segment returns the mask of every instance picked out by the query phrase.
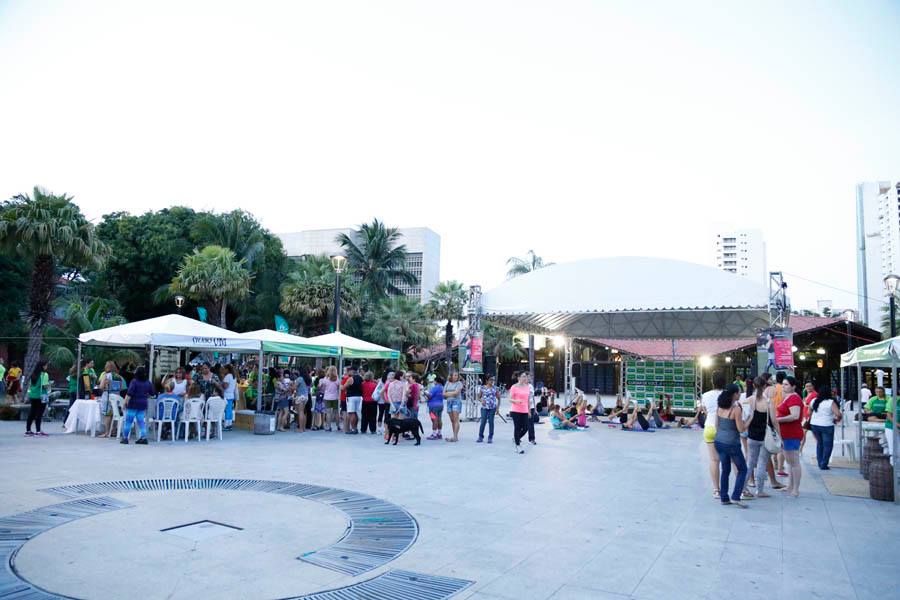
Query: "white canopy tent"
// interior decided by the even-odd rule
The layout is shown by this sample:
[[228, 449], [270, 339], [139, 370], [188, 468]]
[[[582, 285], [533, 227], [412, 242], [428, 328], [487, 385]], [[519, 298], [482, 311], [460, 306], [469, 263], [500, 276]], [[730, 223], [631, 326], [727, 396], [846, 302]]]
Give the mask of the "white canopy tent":
[[[885, 430], [885, 435], [891, 435], [892, 462], [895, 469], [893, 482], [895, 502], [900, 502], [900, 486], [898, 482], [897, 470], [900, 465], [898, 461], [900, 454], [900, 431], [896, 425], [900, 419], [900, 405], [897, 401], [898, 395], [898, 365], [900, 365], [900, 336], [859, 347], [841, 355], [841, 389], [843, 389], [844, 367], [857, 367], [857, 381], [862, 382], [862, 367], [890, 369], [892, 385], [891, 395], [893, 399], [893, 421], [895, 425], [890, 433]], [[863, 451], [862, 442], [862, 426], [861, 421], [858, 427], [857, 445], [861, 457]], [[862, 405], [858, 413], [862, 413]]]
[[583, 260], [552, 265], [509, 280], [482, 295], [483, 319], [530, 333], [576, 337], [641, 338], [665, 339], [754, 337], [758, 329], [769, 326], [768, 305], [769, 292], [765, 285], [707, 266], [669, 259], [637, 257], [614, 257]]
[[81, 355], [82, 345], [116, 347], [149, 347], [151, 377], [153, 370], [154, 350], [158, 347], [167, 347], [199, 351], [258, 353], [262, 361], [262, 344], [258, 339], [244, 338], [241, 334], [180, 315], [172, 314], [97, 330], [80, 334], [78, 347], [77, 368], [81, 373]]

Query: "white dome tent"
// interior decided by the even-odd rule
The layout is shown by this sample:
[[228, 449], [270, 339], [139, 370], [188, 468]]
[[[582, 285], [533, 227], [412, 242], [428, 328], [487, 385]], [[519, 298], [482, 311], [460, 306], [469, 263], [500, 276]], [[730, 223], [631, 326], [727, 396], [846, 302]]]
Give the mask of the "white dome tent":
[[512, 279], [481, 295], [479, 311], [483, 320], [530, 334], [561, 336], [566, 337], [566, 393], [571, 383], [571, 338], [685, 339], [754, 337], [758, 329], [769, 327], [769, 289], [761, 282], [756, 282], [707, 266], [671, 259], [643, 257], [611, 257], [590, 259], [552, 265]]

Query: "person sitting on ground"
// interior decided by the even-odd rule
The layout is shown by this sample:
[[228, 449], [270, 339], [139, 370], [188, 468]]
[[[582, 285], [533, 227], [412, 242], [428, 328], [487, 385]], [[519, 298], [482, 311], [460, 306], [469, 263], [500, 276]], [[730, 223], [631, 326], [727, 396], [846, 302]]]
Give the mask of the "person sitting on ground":
[[642, 430], [646, 431], [650, 428], [650, 424], [639, 404], [635, 403], [634, 408], [630, 415], [628, 415], [623, 425], [623, 430], [634, 430], [636, 423]]
[[703, 428], [705, 425], [706, 416], [702, 404], [698, 404], [697, 408], [693, 417], [687, 418], [684, 417], [678, 418], [678, 425], [682, 428], [691, 428], [696, 424]]
[[593, 422], [599, 421], [601, 416], [604, 414], [602, 408], [588, 404], [586, 409], [588, 416], [588, 420]]
[[660, 394], [659, 411], [661, 419], [665, 422], [674, 422], [676, 418], [673, 410], [671, 397], [666, 394]]
[[576, 422], [579, 428], [585, 429], [589, 427], [587, 424], [587, 416], [586, 403], [582, 396], [581, 399], [577, 404]]
[[630, 401], [626, 404], [622, 404], [621, 395], [617, 400], [617, 404], [615, 408], [612, 409], [609, 415], [609, 421], [612, 422], [617, 421], [622, 424], [623, 424], [628, 420]]
[[552, 427], [557, 430], [577, 430], [578, 427], [574, 421], [564, 416], [558, 405], [555, 404], [550, 414]]

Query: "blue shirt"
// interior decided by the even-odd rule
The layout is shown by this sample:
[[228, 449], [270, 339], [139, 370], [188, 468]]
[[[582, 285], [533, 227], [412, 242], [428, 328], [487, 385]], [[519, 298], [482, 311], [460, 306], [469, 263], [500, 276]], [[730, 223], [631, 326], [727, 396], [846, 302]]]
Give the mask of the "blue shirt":
[[153, 384], [148, 381], [141, 381], [134, 379], [129, 385], [126, 394], [129, 398], [128, 404], [126, 408], [130, 410], [146, 410], [148, 406], [148, 397], [154, 394]]
[[431, 387], [429, 391], [428, 406], [433, 407], [443, 406], [444, 400], [443, 392], [444, 390], [442, 384], [436, 384]]

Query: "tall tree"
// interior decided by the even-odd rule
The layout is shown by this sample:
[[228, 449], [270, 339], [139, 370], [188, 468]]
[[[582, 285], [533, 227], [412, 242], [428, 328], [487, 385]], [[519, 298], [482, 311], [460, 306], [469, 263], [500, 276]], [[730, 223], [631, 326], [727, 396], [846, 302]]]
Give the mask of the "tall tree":
[[208, 303], [214, 314], [218, 314], [218, 326], [227, 328], [227, 307], [229, 302], [242, 300], [248, 296], [250, 288], [250, 274], [243, 266], [242, 261], [236, 259], [233, 251], [216, 245], [210, 245], [189, 255], [184, 258], [176, 276], [171, 283], [172, 294], [182, 294], [187, 298], [200, 302]]
[[440, 321], [446, 321], [444, 338], [445, 346], [445, 354], [447, 365], [448, 375], [452, 365], [452, 347], [454, 336], [453, 321], [463, 318], [467, 300], [467, 293], [462, 283], [455, 281], [439, 282], [432, 292], [427, 305], [428, 312], [431, 317]]
[[0, 204], [0, 245], [8, 255], [15, 255], [31, 264], [32, 271], [28, 310], [26, 319], [29, 330], [24, 370], [25, 378], [29, 377], [40, 355], [44, 331], [50, 320], [60, 269], [81, 269], [100, 266], [107, 253], [107, 247], [95, 237], [94, 227], [83, 215], [77, 205], [66, 195], [54, 195], [36, 186], [32, 196], [22, 194]]
[[536, 255], [533, 250], [529, 250], [525, 258], [512, 257], [507, 260], [508, 271], [507, 272], [507, 278], [513, 278], [539, 269], [545, 267], [555, 264], [551, 262], [544, 262], [543, 258]]
[[198, 220], [196, 227], [196, 236], [206, 244], [217, 245], [232, 250], [238, 260], [242, 260], [245, 268], [253, 274], [256, 261], [265, 251], [265, 245], [266, 231], [251, 214], [241, 210], [235, 210], [228, 213], [218, 214], [203, 214]]
[[105, 215], [96, 228], [96, 236], [115, 249], [101, 269], [86, 273], [85, 276], [89, 283], [89, 295], [115, 299], [122, 305], [124, 316], [131, 322], [172, 312], [174, 307], [167, 293], [161, 299], [154, 293], [162, 288], [166, 291], [182, 259], [197, 247], [197, 223], [205, 215], [188, 208], [177, 206], [136, 216], [121, 212]]
[[380, 220], [374, 219], [372, 223], [360, 225], [360, 228], [351, 235], [341, 234], [336, 239], [346, 253], [348, 265], [355, 273], [358, 279], [363, 301], [373, 306], [390, 295], [403, 295], [397, 284], [416, 285], [418, 281], [415, 275], [405, 269], [406, 247], [399, 243], [400, 235], [398, 229], [385, 226]]
[[404, 296], [396, 296], [385, 300], [380, 303], [367, 321], [366, 334], [368, 340], [399, 350], [402, 354], [407, 354], [422, 346], [427, 346], [434, 339], [435, 328], [422, 304], [417, 299]]
[[[281, 310], [287, 315], [301, 321], [303, 334], [309, 336], [327, 333], [334, 311], [335, 285], [333, 270], [328, 277], [323, 270], [318, 270], [322, 265], [322, 259], [312, 259], [309, 264], [290, 274], [281, 291]], [[340, 302], [342, 323], [344, 318], [351, 319], [360, 316], [357, 289], [353, 284], [342, 285]]]

